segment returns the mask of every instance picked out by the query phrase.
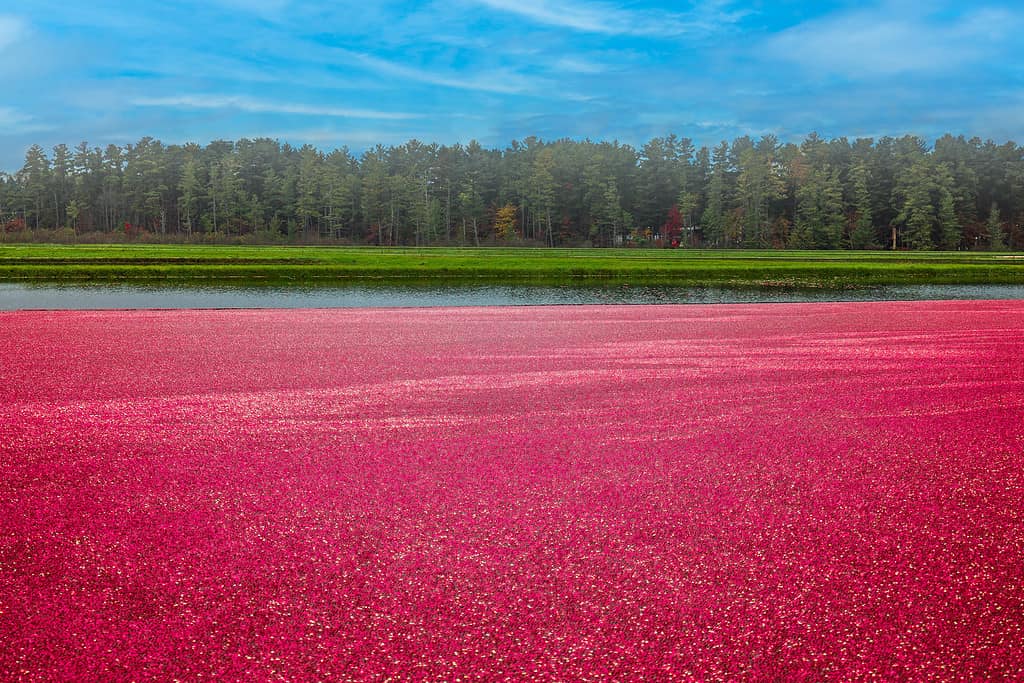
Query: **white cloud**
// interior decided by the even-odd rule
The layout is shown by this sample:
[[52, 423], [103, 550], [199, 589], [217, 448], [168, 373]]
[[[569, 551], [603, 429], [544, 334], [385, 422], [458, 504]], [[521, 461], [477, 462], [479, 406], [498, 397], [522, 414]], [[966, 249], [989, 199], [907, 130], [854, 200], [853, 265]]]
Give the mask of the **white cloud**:
[[27, 25], [24, 21], [17, 17], [6, 15], [0, 15], [0, 51], [4, 50], [12, 45], [21, 38], [27, 29]]
[[298, 141], [306, 143], [338, 146], [342, 145], [354, 147], [366, 147], [378, 144], [400, 143], [412, 138], [407, 134], [378, 130], [313, 128], [308, 129], [280, 130], [268, 132], [261, 131], [258, 136], [290, 141]]
[[980, 60], [987, 56], [994, 45], [1006, 37], [1008, 27], [1020, 22], [1014, 15], [1000, 10], [978, 10], [953, 21], [937, 22], [919, 14], [893, 12], [891, 8], [884, 7], [830, 15], [795, 26], [769, 39], [763, 47], [766, 53], [778, 59], [799, 64], [813, 71], [856, 77], [889, 76], [914, 72], [938, 72]]
[[10, 107], [0, 107], [0, 126], [7, 127], [12, 127], [28, 123], [31, 119], [27, 116]]
[[606, 66], [592, 61], [575, 57], [563, 57], [556, 60], [552, 65], [554, 70], [588, 75], [604, 73], [607, 69]]
[[262, 16], [275, 16], [279, 14], [287, 8], [289, 4], [289, 0], [214, 0], [215, 3], [231, 9], [235, 9]]
[[156, 98], [138, 98], [132, 103], [137, 106], [200, 109], [232, 109], [252, 113], [269, 113], [292, 114], [338, 118], [348, 118], [390, 120], [403, 120], [419, 118], [419, 114], [338, 107], [271, 102], [243, 97], [196, 94]]
[[720, 29], [738, 20], [744, 13], [725, 10], [729, 3], [722, 0], [713, 0], [699, 5], [693, 10], [684, 14], [623, 9], [609, 3], [576, 1], [570, 2], [553, 2], [549, 0], [473, 0], [492, 9], [525, 17], [537, 23], [585, 32], [616, 35], [667, 36], [709, 32]]
[[357, 64], [381, 75], [397, 77], [406, 80], [457, 89], [504, 94], [519, 94], [533, 89], [534, 85], [531, 81], [513, 72], [506, 70], [496, 70], [488, 72], [483, 76], [442, 74], [429, 69], [401, 64], [363, 53], [355, 52], [335, 47], [330, 53], [343, 57], [347, 61]]
[[41, 123], [32, 117], [11, 107], [0, 106], [0, 135], [4, 135], [19, 134], [51, 130], [53, 126]]

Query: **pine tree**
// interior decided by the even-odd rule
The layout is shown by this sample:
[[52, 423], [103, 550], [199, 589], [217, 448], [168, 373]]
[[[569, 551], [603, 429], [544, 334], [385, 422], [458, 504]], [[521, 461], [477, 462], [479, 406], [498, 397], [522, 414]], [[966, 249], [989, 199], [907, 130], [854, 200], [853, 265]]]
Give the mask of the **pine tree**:
[[51, 177], [51, 169], [49, 160], [41, 146], [33, 145], [26, 151], [25, 164], [15, 177], [22, 190], [22, 209], [25, 216], [26, 223], [37, 230], [42, 227], [53, 227], [54, 222], [45, 212], [45, 206], [50, 187]]
[[59, 144], [53, 148], [52, 175], [53, 179], [52, 186], [55, 216], [57, 224], [63, 226], [68, 226], [66, 207], [68, 202], [71, 187], [72, 159], [70, 149], [64, 144]]
[[318, 151], [310, 145], [304, 145], [300, 151], [300, 159], [296, 189], [297, 195], [296, 214], [301, 221], [303, 236], [308, 238], [315, 228], [318, 237], [319, 233], [320, 209], [321, 159]]
[[485, 207], [481, 195], [476, 189], [476, 184], [471, 181], [469, 185], [458, 197], [458, 209], [461, 222], [461, 240], [463, 245], [472, 244], [479, 247], [479, 223], [482, 219]]
[[711, 247], [734, 246], [727, 244], [725, 237], [726, 229], [726, 214], [728, 198], [728, 143], [724, 141], [714, 149], [710, 180], [708, 184], [707, 197], [707, 203], [702, 219], [705, 241], [706, 245]]
[[932, 197], [934, 186], [931, 167], [926, 157], [919, 157], [898, 180], [897, 191], [902, 199], [900, 211], [895, 219], [897, 224], [905, 226], [904, 244], [913, 250], [932, 250], [935, 245], [932, 234], [936, 219], [936, 213]]
[[938, 229], [941, 248], [947, 250], [957, 250], [960, 246], [963, 236], [955, 208], [955, 201], [953, 187], [953, 177], [947, 165], [941, 162], [935, 174], [936, 190], [938, 194], [938, 209], [937, 213]]
[[198, 164], [194, 158], [189, 158], [183, 168], [181, 181], [179, 185], [180, 196], [179, 201], [179, 211], [184, 213], [186, 234], [190, 235], [193, 233], [201, 191], [199, 176]]
[[785, 188], [784, 183], [778, 171], [776, 156], [778, 149], [777, 139], [773, 136], [765, 136], [756, 146], [745, 148], [740, 154], [739, 160], [740, 168], [737, 185], [737, 196], [745, 218], [744, 240], [746, 247], [765, 248], [771, 246], [771, 208], [773, 203], [782, 197]]
[[950, 191], [943, 189], [940, 194], [938, 217], [937, 215], [941, 240], [940, 244], [942, 249], [949, 250], [955, 250], [959, 248], [962, 237], [962, 233], [956, 216], [953, 196]]
[[549, 246], [554, 246], [554, 237], [552, 221], [552, 215], [555, 203], [554, 156], [552, 148], [545, 148], [538, 153], [532, 166], [529, 182], [529, 188], [527, 196], [530, 203], [543, 220], [546, 240]]
[[850, 249], [877, 249], [878, 245], [876, 239], [872, 216], [871, 197], [868, 182], [868, 171], [866, 166], [863, 162], [859, 162], [851, 169], [851, 175], [853, 182], [855, 216], [850, 235]]
[[844, 209], [838, 173], [827, 166], [813, 169], [808, 173], [806, 181], [797, 189], [797, 208], [796, 225], [790, 236], [789, 248], [800, 248], [835, 249], [841, 246], [845, 224]]
[[1005, 231], [1001, 220], [999, 208], [994, 202], [991, 206], [986, 224], [986, 235], [988, 248], [992, 251], [1005, 251], [1007, 248]]
[[624, 230], [623, 211], [621, 204], [621, 199], [615, 179], [611, 179], [606, 182], [601, 201], [595, 212], [595, 223], [596, 235], [594, 235], [600, 243], [613, 246], [619, 243], [619, 239]]

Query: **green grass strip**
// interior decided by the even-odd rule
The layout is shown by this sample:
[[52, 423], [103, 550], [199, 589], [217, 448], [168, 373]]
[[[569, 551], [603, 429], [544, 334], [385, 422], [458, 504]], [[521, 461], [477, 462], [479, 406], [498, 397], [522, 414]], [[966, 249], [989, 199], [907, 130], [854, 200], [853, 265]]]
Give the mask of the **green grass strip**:
[[1024, 284], [1024, 254], [968, 252], [896, 252], [742, 251], [606, 249], [438, 248], [417, 248], [147, 245], [0, 245], [0, 281], [50, 283], [124, 283], [168, 281], [176, 284], [261, 283], [308, 285], [364, 281], [475, 282], [546, 284], [601, 282], [641, 285], [846, 288], [917, 284]]

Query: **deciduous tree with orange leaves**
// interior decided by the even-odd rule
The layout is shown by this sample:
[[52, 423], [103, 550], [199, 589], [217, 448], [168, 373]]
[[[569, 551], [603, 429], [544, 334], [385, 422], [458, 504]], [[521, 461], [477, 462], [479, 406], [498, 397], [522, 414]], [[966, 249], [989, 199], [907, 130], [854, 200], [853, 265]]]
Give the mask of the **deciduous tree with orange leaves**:
[[516, 216], [518, 208], [515, 204], [508, 203], [498, 209], [496, 214], [495, 223], [495, 232], [497, 239], [504, 241], [511, 241], [516, 235]]

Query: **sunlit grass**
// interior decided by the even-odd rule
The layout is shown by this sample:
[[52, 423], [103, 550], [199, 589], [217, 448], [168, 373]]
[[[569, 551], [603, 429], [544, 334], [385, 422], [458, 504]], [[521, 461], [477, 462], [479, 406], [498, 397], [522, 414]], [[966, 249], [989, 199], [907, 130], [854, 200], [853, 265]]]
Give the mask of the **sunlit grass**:
[[635, 284], [668, 284], [692, 286], [819, 287], [835, 288], [911, 284], [1011, 284], [1024, 282], [1024, 257], [1013, 254], [977, 252], [913, 252], [741, 251], [632, 249], [419, 248], [147, 245], [0, 245], [0, 281], [95, 281], [110, 282], [160, 280], [216, 282], [261, 281], [308, 284], [348, 280], [426, 280], [543, 283], [578, 283], [593, 280]]

